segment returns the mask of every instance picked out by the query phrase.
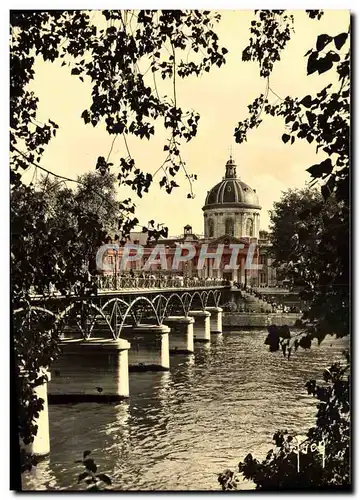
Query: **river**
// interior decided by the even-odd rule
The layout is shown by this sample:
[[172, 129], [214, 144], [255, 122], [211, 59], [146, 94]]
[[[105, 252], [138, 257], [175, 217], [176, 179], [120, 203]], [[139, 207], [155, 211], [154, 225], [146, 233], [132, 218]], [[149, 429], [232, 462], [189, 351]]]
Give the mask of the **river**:
[[[130, 397], [128, 401], [115, 404], [79, 404], [50, 406], [51, 456], [23, 477], [23, 489], [77, 490], [77, 476], [84, 469], [74, 461], [82, 458], [83, 450], [91, 450], [100, 472], [110, 474], [115, 490], [219, 490], [216, 473], [233, 467], [250, 452], [261, 459], [273, 445], [272, 436], [276, 430], [283, 428], [302, 435], [313, 424], [316, 411], [316, 401], [307, 394], [304, 383], [311, 378], [320, 379], [324, 367], [329, 366], [333, 360], [340, 359], [342, 350], [348, 347], [347, 340], [326, 339], [320, 347], [315, 346], [309, 351], [300, 351], [287, 360], [279, 353], [269, 353], [264, 341], [266, 334], [263, 329], [228, 333], [212, 337], [211, 346], [196, 345], [195, 356], [171, 356], [171, 372], [141, 373], [130, 373]], [[244, 482], [239, 486], [244, 489], [253, 488], [251, 484]]]

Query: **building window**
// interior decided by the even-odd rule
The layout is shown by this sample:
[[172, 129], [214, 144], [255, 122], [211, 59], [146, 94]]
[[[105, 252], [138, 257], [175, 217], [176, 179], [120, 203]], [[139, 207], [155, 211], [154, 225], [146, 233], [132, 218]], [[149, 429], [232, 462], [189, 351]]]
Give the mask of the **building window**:
[[225, 224], [225, 234], [230, 236], [234, 236], [234, 223], [233, 219], [226, 219]]
[[250, 219], [248, 219], [246, 225], [246, 235], [252, 237], [253, 235], [253, 221]]
[[209, 237], [213, 237], [214, 235], [214, 224], [213, 219], [209, 219], [208, 222], [208, 235]]

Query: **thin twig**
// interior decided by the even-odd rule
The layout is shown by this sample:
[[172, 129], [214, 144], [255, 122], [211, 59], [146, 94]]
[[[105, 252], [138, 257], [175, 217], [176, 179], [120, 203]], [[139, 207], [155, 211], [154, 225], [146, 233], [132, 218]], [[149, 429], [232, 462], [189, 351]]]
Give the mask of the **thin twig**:
[[269, 91], [269, 75], [267, 78], [266, 91], [265, 89], [264, 99], [260, 110], [256, 118], [257, 121], [261, 115], [265, 105], [265, 103], [267, 99]]
[[155, 73], [154, 71], [152, 72], [153, 76], [154, 85], [158, 101], [160, 101], [160, 98], [158, 92], [156, 81], [155, 77]]
[[187, 171], [184, 163], [181, 157], [181, 155], [179, 155], [179, 158], [181, 165], [186, 177], [188, 180], [190, 187], [190, 193], [192, 197], [194, 197], [192, 183], [191, 179]]
[[284, 99], [280, 97], [277, 93], [272, 90], [270, 86], [269, 89], [276, 97], [279, 97], [277, 98], [281, 100], [284, 101]]
[[174, 103], [175, 109], [176, 107], [177, 102], [176, 91], [176, 62], [175, 53], [175, 49], [171, 40], [171, 44], [173, 55], [173, 87]]
[[131, 153], [130, 153], [126, 137], [125, 133], [124, 132], [122, 133], [124, 140], [124, 141], [128, 155], [131, 159], [132, 158]]
[[106, 160], [106, 163], [108, 163], [109, 159], [113, 149], [114, 144], [118, 136], [117, 133], [114, 137], [113, 141], [112, 142], [111, 147]]

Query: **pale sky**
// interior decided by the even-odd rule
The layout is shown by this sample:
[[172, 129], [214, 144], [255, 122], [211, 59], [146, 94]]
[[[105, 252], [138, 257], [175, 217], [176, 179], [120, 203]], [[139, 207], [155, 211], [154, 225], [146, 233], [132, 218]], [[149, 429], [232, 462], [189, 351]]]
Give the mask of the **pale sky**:
[[[180, 186], [169, 195], [157, 186], [162, 174], [158, 175], [148, 194], [141, 199], [125, 188], [119, 188], [119, 200], [131, 195], [137, 206], [136, 216], [144, 226], [151, 218], [169, 227], [169, 235], [181, 235], [184, 225], [191, 224], [195, 233], [203, 233], [202, 207], [208, 190], [222, 179], [229, 154], [229, 146], [232, 145], [238, 176], [257, 191], [261, 207], [261, 229], [267, 229], [269, 220], [268, 211], [286, 188], [302, 187], [310, 179], [305, 169], [323, 159], [314, 152], [316, 147], [301, 140], [291, 146], [282, 143], [281, 136], [284, 131], [283, 121], [268, 116], [257, 130], [249, 131], [247, 144], [235, 144], [233, 134], [237, 123], [248, 116], [247, 105], [265, 90], [265, 80], [260, 78], [257, 63], [241, 61], [241, 55], [248, 42], [250, 24], [254, 11], [221, 11], [222, 19], [215, 29], [219, 36], [221, 46], [227, 47], [226, 64], [220, 68], [214, 67], [200, 78], [192, 77], [177, 80], [177, 103], [183, 110], [194, 109], [200, 113], [198, 134], [191, 142], [182, 146], [181, 151], [189, 173], [196, 173], [198, 178], [193, 187], [196, 197], [192, 201], [186, 198], [188, 187], [186, 179], [181, 175], [175, 179]], [[107, 156], [113, 139], [102, 126], [85, 125], [80, 115], [90, 102], [91, 85], [71, 75], [67, 67], [60, 67], [60, 63], [45, 63], [39, 60], [35, 68], [35, 79], [31, 86], [39, 98], [38, 120], [52, 119], [60, 126], [57, 135], [46, 149], [41, 164], [56, 173], [71, 177], [95, 170], [97, 156]], [[302, 11], [295, 11], [295, 33], [270, 77], [270, 86], [280, 96], [304, 96], [322, 89], [329, 81], [329, 74], [306, 76], [306, 59], [302, 56], [315, 44], [317, 35], [323, 33], [334, 35], [348, 30], [350, 11], [328, 10], [320, 21], [312, 20]], [[150, 141], [128, 136], [129, 149], [139, 169], [154, 173], [167, 156], [163, 149], [167, 135], [159, 121], [156, 135]], [[110, 159], [115, 165], [121, 156], [127, 156], [123, 140], [120, 136], [116, 141]], [[171, 96], [171, 83], [158, 83], [159, 91]], [[31, 179], [33, 171], [25, 175]], [[347, 45], [342, 50], [347, 52]]]

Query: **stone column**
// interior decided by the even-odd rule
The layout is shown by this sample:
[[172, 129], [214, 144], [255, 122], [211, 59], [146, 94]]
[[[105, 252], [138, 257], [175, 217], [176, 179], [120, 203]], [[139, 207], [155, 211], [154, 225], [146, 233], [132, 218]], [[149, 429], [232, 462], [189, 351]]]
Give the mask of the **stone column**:
[[194, 333], [193, 326], [195, 321], [193, 317], [179, 316], [168, 316], [164, 321], [165, 324], [169, 326], [171, 330], [169, 338], [169, 348], [170, 354], [188, 354], [194, 352]]
[[200, 311], [189, 311], [188, 315], [194, 318], [195, 321], [194, 326], [194, 341], [205, 342], [210, 342], [211, 337], [210, 336], [210, 319], [211, 313], [208, 311], [198, 310]]
[[209, 274], [207, 275], [211, 278], [213, 278], [213, 259], [206, 259], [205, 263], [206, 262], [208, 262], [209, 270]]
[[167, 325], [141, 324], [138, 326], [124, 330], [122, 336], [126, 338], [130, 341], [131, 345], [129, 352], [129, 371], [164, 371], [169, 370], [170, 366], [169, 351], [169, 335], [170, 329]]
[[245, 283], [245, 269], [246, 257], [242, 257], [240, 261], [240, 266], [238, 271], [240, 274], [240, 280], [239, 280], [242, 285], [246, 284]]
[[210, 322], [210, 329], [211, 333], [215, 333], [220, 334], [222, 333], [222, 319], [223, 309], [219, 307], [206, 307], [206, 311], [210, 312], [211, 313]]
[[81, 339], [62, 340], [61, 343], [63, 352], [51, 367], [52, 373], [52, 380], [49, 386], [49, 402], [59, 403], [66, 402], [118, 401], [129, 396], [128, 353], [130, 346], [129, 342], [122, 338], [117, 340], [109, 339], [94, 339], [85, 340]]
[[238, 280], [238, 270], [234, 269], [233, 268], [232, 275], [232, 280], [233, 282], [237, 282]]

